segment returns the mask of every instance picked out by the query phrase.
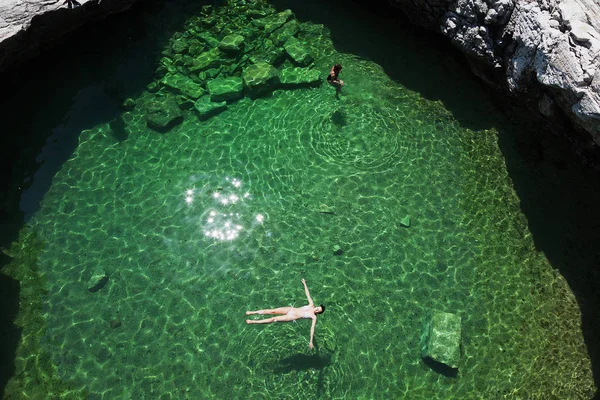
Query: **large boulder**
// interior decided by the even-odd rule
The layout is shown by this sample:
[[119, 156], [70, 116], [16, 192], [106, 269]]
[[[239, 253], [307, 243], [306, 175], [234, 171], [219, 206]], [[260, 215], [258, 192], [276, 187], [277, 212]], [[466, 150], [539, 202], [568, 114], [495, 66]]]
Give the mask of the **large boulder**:
[[461, 335], [461, 320], [460, 316], [454, 314], [443, 312], [435, 312], [430, 315], [425, 327], [422, 338], [421, 349], [421, 354], [424, 359], [428, 359], [454, 369], [458, 369], [461, 355], [460, 353]]
[[243, 96], [243, 83], [242, 78], [236, 77], [231, 77], [229, 78], [215, 79], [208, 82], [207, 86], [210, 96], [212, 102], [220, 102], [225, 101], [230, 102], [239, 99]]

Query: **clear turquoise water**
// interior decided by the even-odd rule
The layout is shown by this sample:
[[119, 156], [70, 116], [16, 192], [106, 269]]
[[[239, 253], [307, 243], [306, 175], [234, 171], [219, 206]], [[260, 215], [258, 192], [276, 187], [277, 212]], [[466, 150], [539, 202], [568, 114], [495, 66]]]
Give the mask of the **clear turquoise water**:
[[[18, 353], [17, 368], [39, 378], [13, 382], [14, 393], [63, 393], [63, 397], [113, 398], [283, 398], [439, 399], [498, 398], [591, 398], [594, 384], [579, 321], [579, 308], [567, 284], [535, 247], [498, 144], [498, 131], [520, 128], [505, 119], [457, 60], [408, 29], [387, 50], [370, 54], [392, 54], [399, 60], [386, 62], [344, 51], [345, 42], [335, 43], [339, 26], [323, 27], [302, 19], [311, 33], [303, 37], [315, 58], [315, 67], [325, 75], [333, 62], [343, 63], [346, 86], [339, 101], [328, 84], [312, 89], [278, 90], [268, 97], [231, 103], [228, 110], [204, 122], [188, 111], [183, 122], [164, 135], [145, 127], [145, 105], [154, 95], [144, 91], [135, 94], [137, 105], [121, 127], [110, 121], [77, 123], [77, 107], [64, 119], [78, 134], [74, 150], [56, 172], [37, 210], [34, 203], [19, 252], [35, 251], [35, 270], [42, 278], [40, 314], [44, 328], [24, 337], [39, 341], [38, 354], [27, 353], [25, 344]], [[455, 313], [462, 317], [462, 360], [457, 376], [445, 376], [422, 362], [420, 351], [421, 335], [429, 313], [436, 310]], [[328, 306], [316, 325], [315, 351], [308, 348], [309, 321], [255, 327], [244, 324], [246, 310], [305, 304], [301, 279], [305, 277], [315, 302]], [[82, 91], [84, 111], [101, 107], [110, 116], [114, 100], [105, 83]], [[175, 14], [183, 21], [181, 9], [155, 7], [144, 13], [148, 31]], [[99, 269], [109, 274], [108, 284], [97, 292], [88, 292], [88, 280]], [[171, 30], [142, 37], [160, 49]], [[107, 76], [130, 85], [127, 66]], [[414, 80], [406, 83], [388, 68], [403, 66]], [[407, 228], [399, 222], [408, 215], [411, 222]]]

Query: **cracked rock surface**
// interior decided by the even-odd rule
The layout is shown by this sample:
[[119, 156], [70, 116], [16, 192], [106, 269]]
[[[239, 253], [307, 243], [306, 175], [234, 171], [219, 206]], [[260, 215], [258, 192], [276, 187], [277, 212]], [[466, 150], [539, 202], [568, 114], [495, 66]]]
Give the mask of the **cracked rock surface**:
[[592, 0], [450, 0], [389, 0], [390, 4], [405, 11], [414, 22], [426, 28], [439, 31], [469, 57], [472, 67], [479, 76], [514, 95], [520, 96], [536, 104], [540, 113], [547, 117], [552, 117], [553, 110], [558, 108], [573, 121], [576, 126], [588, 132], [596, 143], [600, 146], [600, 3]]

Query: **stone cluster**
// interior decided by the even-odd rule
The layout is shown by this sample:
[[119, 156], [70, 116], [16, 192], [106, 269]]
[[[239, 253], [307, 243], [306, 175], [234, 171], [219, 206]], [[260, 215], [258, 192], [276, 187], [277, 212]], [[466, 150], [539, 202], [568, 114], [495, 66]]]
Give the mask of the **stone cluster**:
[[228, 2], [228, 7], [214, 8], [209, 5], [203, 7], [201, 14], [188, 20], [183, 31], [173, 35], [168, 46], [163, 50], [160, 65], [155, 72], [156, 80], [148, 85], [147, 91], [156, 94], [153, 100], [146, 102], [146, 126], [164, 133], [182, 121], [184, 111], [194, 111], [202, 121], [226, 109], [229, 104], [244, 97], [255, 98], [269, 93], [276, 89], [289, 89], [320, 85], [322, 81], [321, 72], [313, 68], [313, 57], [302, 41], [297, 36], [303, 28], [289, 9], [278, 13], [264, 1], [251, 2], [237, 0]]

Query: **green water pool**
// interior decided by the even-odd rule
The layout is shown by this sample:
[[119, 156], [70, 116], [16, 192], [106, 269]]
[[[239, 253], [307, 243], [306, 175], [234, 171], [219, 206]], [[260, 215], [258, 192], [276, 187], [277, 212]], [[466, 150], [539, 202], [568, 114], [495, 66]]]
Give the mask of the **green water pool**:
[[[326, 74], [333, 63], [342, 63], [345, 85], [339, 100], [330, 85], [274, 90], [269, 95], [229, 102], [228, 109], [202, 122], [192, 108], [183, 110], [183, 121], [164, 134], [146, 127], [144, 106], [157, 95], [144, 90], [133, 98], [137, 106], [126, 114], [122, 128], [107, 120], [81, 132], [75, 150], [54, 176], [47, 192], [10, 253], [31, 278], [29, 287], [22, 282], [22, 296], [31, 296], [30, 313], [22, 312], [19, 320], [25, 326], [15, 365], [20, 376], [8, 383], [6, 394], [34, 398], [44, 392], [50, 398], [139, 399], [568, 399], [591, 398], [595, 387], [580, 325], [579, 307], [567, 283], [535, 245], [498, 143], [499, 130], [520, 129], [498, 111], [454, 60], [431, 51], [438, 82], [448, 78], [448, 91], [463, 86], [477, 102], [464, 104], [477, 119], [471, 121], [458, 111], [394, 78], [377, 61], [338, 49], [327, 26], [300, 19], [300, 38], [315, 58], [311, 67]], [[421, 359], [421, 339], [428, 315], [435, 311], [451, 312], [462, 318], [461, 362], [457, 374], [449, 376], [433, 369]], [[314, 351], [308, 348], [310, 321], [256, 326], [245, 325], [245, 310], [305, 304], [301, 278], [306, 279], [316, 304], [324, 303], [328, 310], [317, 319]], [[90, 277], [99, 270], [108, 275], [108, 282], [97, 292], [88, 291]], [[401, 57], [414, 60], [417, 44]], [[209, 12], [220, 15], [217, 4]]]

